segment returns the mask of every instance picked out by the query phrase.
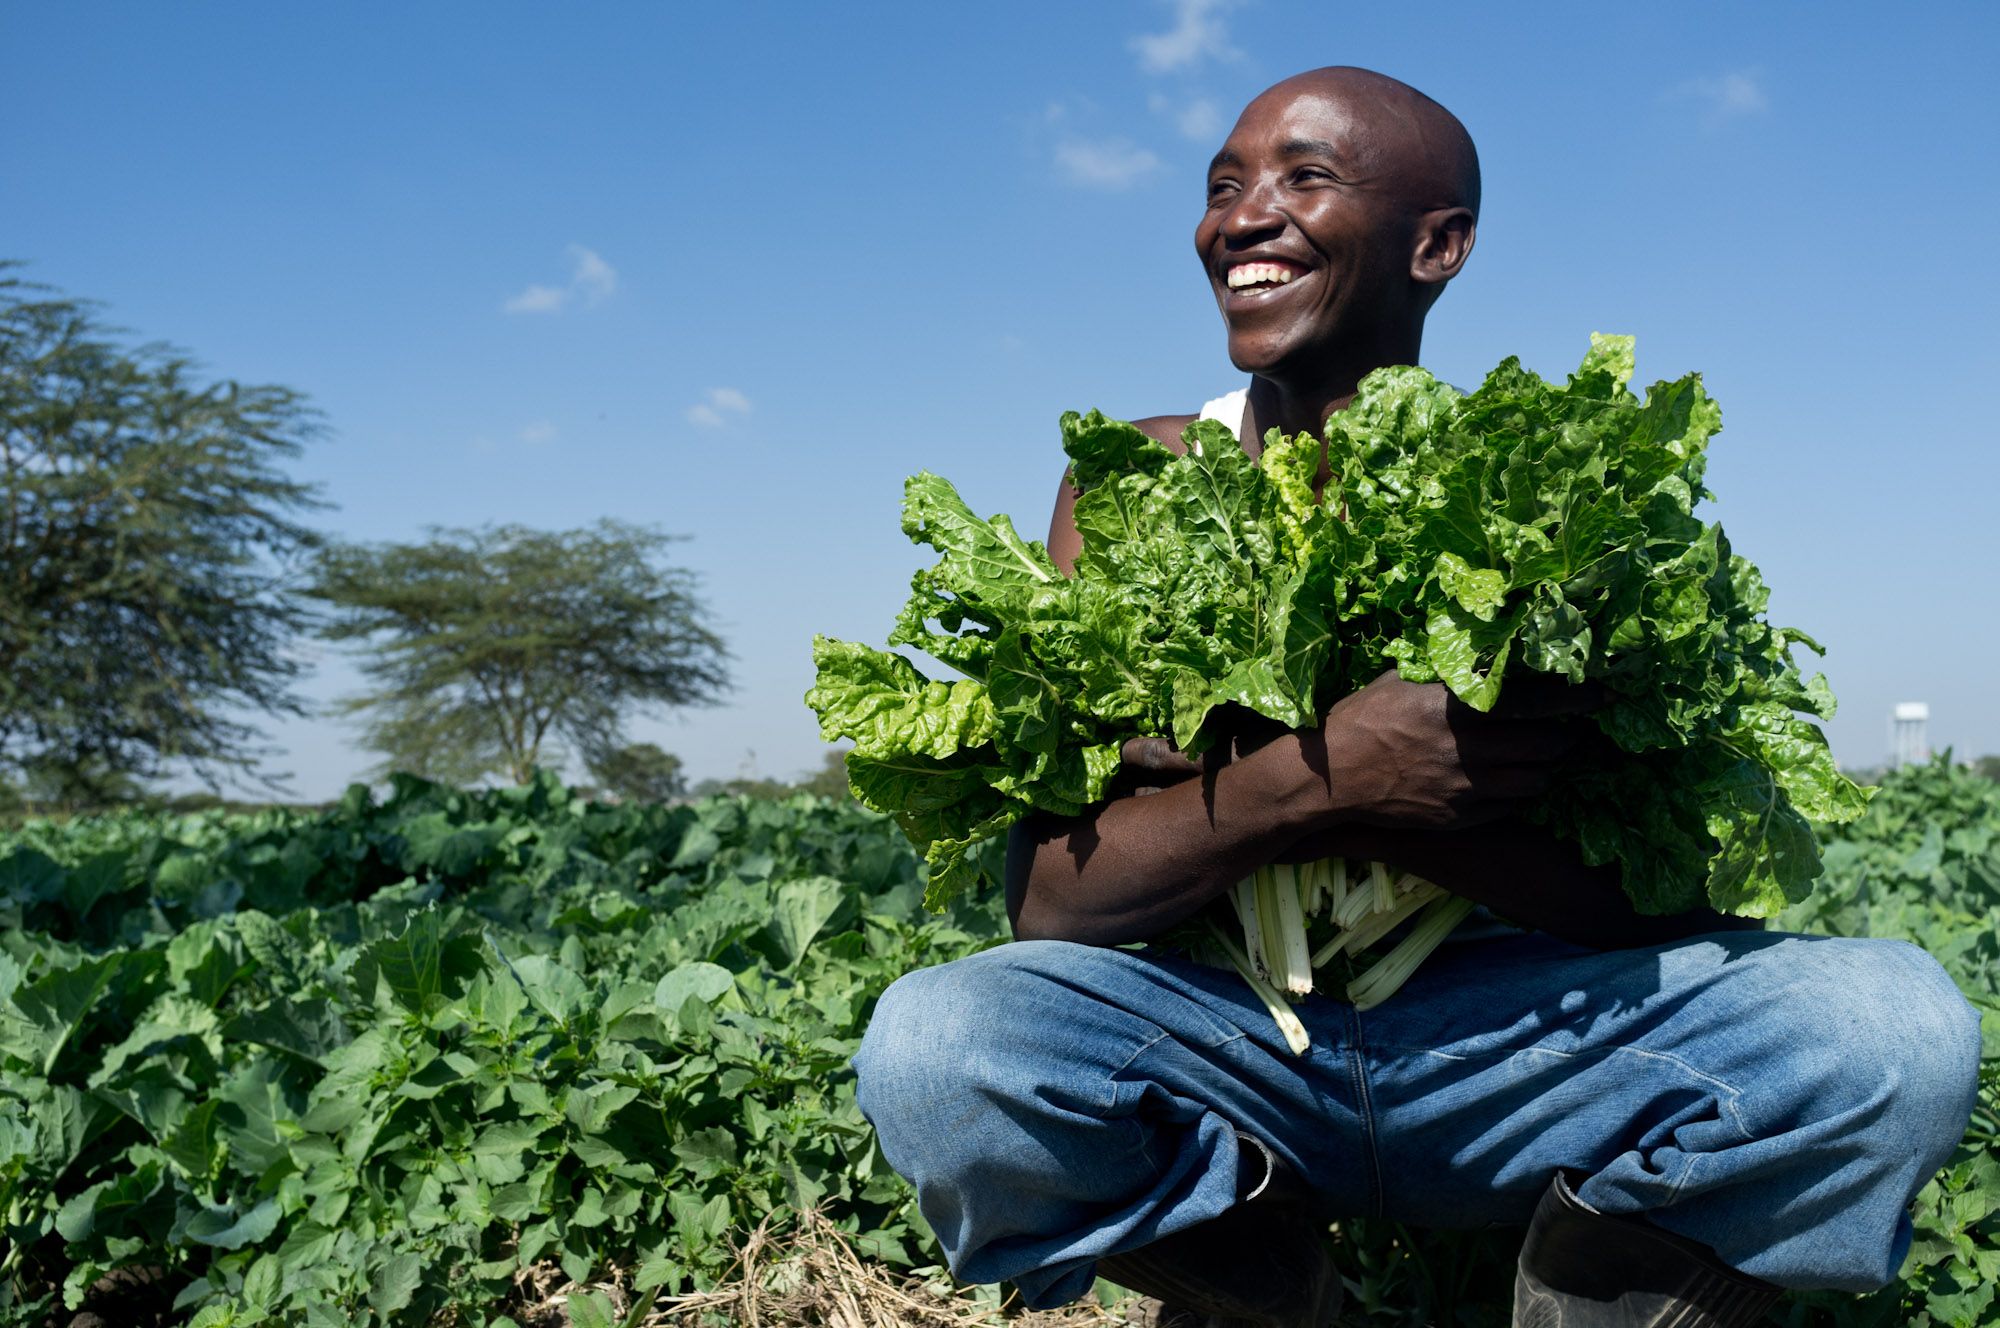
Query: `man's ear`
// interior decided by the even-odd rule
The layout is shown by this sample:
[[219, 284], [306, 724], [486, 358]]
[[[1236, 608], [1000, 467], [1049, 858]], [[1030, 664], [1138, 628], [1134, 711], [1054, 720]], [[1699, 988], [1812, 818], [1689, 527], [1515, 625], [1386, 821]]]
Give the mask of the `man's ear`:
[[1441, 285], [1457, 275], [1472, 251], [1476, 236], [1476, 219], [1464, 206], [1427, 211], [1419, 220], [1411, 268], [1412, 279], [1422, 284]]

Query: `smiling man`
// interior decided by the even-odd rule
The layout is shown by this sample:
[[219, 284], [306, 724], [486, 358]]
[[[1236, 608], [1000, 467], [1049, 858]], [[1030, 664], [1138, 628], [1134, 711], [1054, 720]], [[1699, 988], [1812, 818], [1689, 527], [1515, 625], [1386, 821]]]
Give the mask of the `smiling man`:
[[[1313, 1326], [1334, 1322], [1342, 1290], [1320, 1235], [1329, 1219], [1365, 1215], [1436, 1227], [1529, 1223], [1516, 1284], [1517, 1325], [1746, 1325], [1759, 1321], [1782, 1286], [1868, 1290], [1893, 1278], [1911, 1238], [1906, 1206], [1962, 1134], [1976, 1092], [1979, 1022], [1934, 960], [1903, 944], [1772, 935], [1705, 911], [1664, 918], [1636, 915], [1616, 880], [1519, 816], [1585, 734], [1570, 717], [1591, 701], [1582, 691], [1508, 697], [1510, 712], [1481, 715], [1392, 673], [1340, 701], [1314, 730], [1239, 734], [1232, 757], [1198, 771], [1156, 740], [1128, 743], [1124, 794], [1075, 818], [1031, 818], [1010, 839], [1006, 884], [1017, 943], [901, 979], [883, 996], [857, 1061], [859, 1099], [961, 1278], [1016, 1282], [1035, 1307], [1074, 1300], [1098, 1273], [1150, 1294], [1158, 1325]], [[1206, 404], [1253, 453], [1267, 428], [1318, 433], [1371, 369], [1417, 362], [1425, 316], [1473, 250], [1479, 201], [1478, 163], [1467, 132], [1443, 107], [1395, 80], [1359, 69], [1323, 69], [1281, 82], [1248, 105], [1212, 165], [1195, 243], [1249, 387]], [[1388, 861], [1520, 923], [1519, 930], [1477, 913], [1389, 1002], [1365, 1013], [1323, 995], [1298, 1004], [1312, 1049], [1296, 1058], [1241, 980], [1159, 949], [1110, 949], [1162, 935], [1263, 863], [1338, 855]], [[1079, 546], [1065, 483], [1048, 536], [1051, 555], [1067, 571]], [[1139, 423], [1172, 448], [1192, 415], [1163, 415]]]

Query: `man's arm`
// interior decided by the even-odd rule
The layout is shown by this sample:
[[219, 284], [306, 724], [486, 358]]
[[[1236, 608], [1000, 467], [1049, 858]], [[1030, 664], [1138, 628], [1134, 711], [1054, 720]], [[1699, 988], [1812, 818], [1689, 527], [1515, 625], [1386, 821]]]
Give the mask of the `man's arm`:
[[[1509, 815], [1542, 790], [1580, 735], [1550, 717], [1480, 715], [1452, 699], [1441, 684], [1410, 684], [1390, 673], [1334, 706], [1319, 730], [1283, 734], [1238, 761], [1211, 760], [1199, 776], [1169, 754], [1151, 780], [1170, 787], [1111, 800], [1074, 818], [1031, 815], [1009, 833], [1006, 898], [1016, 936], [1114, 944], [1150, 938], [1186, 919], [1262, 863], [1340, 855], [1381, 860], [1428, 878], [1509, 918], [1581, 944], [1606, 947], [1650, 943], [1745, 923], [1703, 911], [1673, 919], [1641, 917], [1632, 909], [1611, 869], [1587, 869], [1572, 846]], [[1071, 517], [1074, 493], [1064, 481], [1047, 543], [1057, 565], [1069, 573], [1080, 542]], [[1188, 417], [1154, 417], [1140, 425], [1172, 446]]]
[[1382, 861], [1435, 883], [1516, 922], [1595, 949], [1649, 945], [1713, 931], [1761, 927], [1760, 923], [1703, 909], [1666, 917], [1639, 914], [1620, 886], [1616, 866], [1586, 867], [1576, 846], [1518, 815], [1526, 800], [1545, 788], [1572, 739], [1559, 722], [1473, 716], [1435, 684], [1410, 684], [1390, 674], [1338, 704], [1320, 729], [1284, 733], [1248, 754], [1151, 793], [1117, 798], [1074, 818], [1026, 817], [1009, 835], [1006, 875], [1007, 904], [1016, 936], [1114, 944], [1149, 939], [1184, 921], [1263, 863], [1341, 857]]
[[[1257, 866], [1294, 854], [1301, 841], [1329, 842], [1345, 834], [1387, 830], [1445, 834], [1500, 819], [1540, 793], [1583, 733], [1553, 718], [1477, 714], [1440, 685], [1405, 682], [1391, 671], [1335, 704], [1318, 728], [1282, 732], [1234, 761], [1211, 760], [1201, 774], [1149, 795], [1118, 798], [1073, 818], [1031, 817], [1018, 824], [1009, 840], [1006, 895], [1017, 935], [1113, 944], [1148, 938], [1191, 915]], [[1522, 908], [1511, 915], [1539, 921], [1539, 913]]]
[[1153, 937], [1186, 919], [1244, 876], [1251, 865], [1274, 860], [1286, 847], [1324, 825], [1323, 792], [1310, 775], [1303, 749], [1315, 735], [1289, 734], [1244, 757], [1156, 791], [1113, 799], [1071, 819], [1035, 814], [1015, 824], [1008, 842], [1005, 884], [1009, 914], [1017, 939], [1061, 939], [1108, 945]]

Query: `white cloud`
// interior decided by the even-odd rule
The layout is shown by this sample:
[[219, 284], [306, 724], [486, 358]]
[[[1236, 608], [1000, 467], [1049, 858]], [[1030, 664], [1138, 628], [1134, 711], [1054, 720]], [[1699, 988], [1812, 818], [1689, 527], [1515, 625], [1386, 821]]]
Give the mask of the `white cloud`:
[[1206, 59], [1224, 60], [1236, 58], [1240, 53], [1230, 44], [1221, 16], [1233, 5], [1233, 0], [1172, 0], [1175, 17], [1174, 25], [1165, 32], [1139, 35], [1131, 39], [1130, 44], [1143, 68], [1150, 73], [1166, 73], [1194, 66]]
[[570, 245], [568, 251], [573, 263], [572, 289], [578, 292], [586, 303], [598, 303], [616, 291], [617, 277], [615, 270], [594, 251], [579, 245]]
[[570, 280], [563, 286], [531, 284], [505, 302], [502, 309], [509, 313], [551, 313], [559, 311], [575, 301], [591, 306], [609, 297], [617, 288], [617, 273], [597, 252], [583, 246], [572, 244], [565, 250], [572, 266]]
[[552, 441], [558, 436], [558, 430], [552, 422], [544, 419], [532, 421], [522, 427], [518, 436], [522, 442], [530, 444], [540, 444]]
[[1086, 187], [1113, 190], [1128, 188], [1155, 172], [1162, 164], [1157, 155], [1122, 138], [1091, 140], [1069, 138], [1058, 143], [1055, 149], [1055, 163], [1069, 182]]
[[730, 415], [745, 415], [753, 410], [751, 403], [745, 394], [735, 388], [720, 387], [710, 389], [702, 401], [688, 408], [686, 415], [690, 422], [703, 427], [713, 428], [722, 427]]
[[1149, 98], [1149, 107], [1154, 113], [1170, 119], [1182, 136], [1195, 143], [1212, 146], [1222, 138], [1227, 127], [1221, 109], [1215, 101], [1207, 97], [1177, 98], [1155, 92]]
[[1713, 77], [1698, 78], [1679, 85], [1669, 94], [1671, 98], [1697, 101], [1704, 107], [1704, 122], [1712, 127], [1726, 121], [1756, 114], [1768, 109], [1769, 101], [1757, 70], [1737, 70]]
[[510, 313], [532, 313], [553, 312], [561, 308], [567, 299], [567, 291], [561, 288], [537, 284], [532, 284], [506, 302], [503, 309]]

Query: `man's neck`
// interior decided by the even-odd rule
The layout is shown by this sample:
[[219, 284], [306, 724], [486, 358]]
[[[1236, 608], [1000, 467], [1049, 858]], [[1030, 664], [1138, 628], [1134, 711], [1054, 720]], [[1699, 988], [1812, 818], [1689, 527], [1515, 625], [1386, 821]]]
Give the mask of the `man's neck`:
[[1261, 451], [1262, 439], [1268, 430], [1275, 428], [1288, 435], [1303, 432], [1319, 437], [1329, 416], [1347, 406], [1355, 394], [1359, 379], [1359, 375], [1344, 380], [1324, 381], [1307, 390], [1290, 389], [1271, 379], [1260, 376], [1253, 377], [1249, 393], [1249, 415], [1245, 441], [1255, 453]]
[[1310, 375], [1274, 374], [1253, 376], [1249, 394], [1249, 427], [1244, 442], [1260, 452], [1263, 435], [1273, 427], [1288, 435], [1305, 432], [1321, 438], [1328, 417], [1348, 406], [1366, 374], [1383, 365], [1417, 365], [1420, 347], [1420, 334], [1393, 339], [1397, 344], [1381, 346], [1334, 369], [1322, 365]]

